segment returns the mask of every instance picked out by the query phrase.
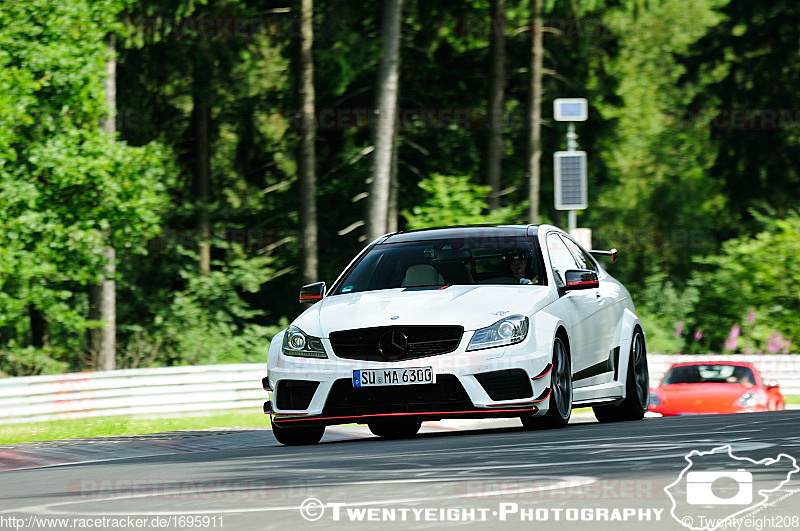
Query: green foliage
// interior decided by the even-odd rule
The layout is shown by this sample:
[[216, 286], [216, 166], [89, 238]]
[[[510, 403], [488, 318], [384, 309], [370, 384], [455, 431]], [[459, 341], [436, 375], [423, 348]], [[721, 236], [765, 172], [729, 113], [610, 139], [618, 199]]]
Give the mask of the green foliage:
[[155, 312], [150, 323], [126, 328], [128, 339], [123, 349], [122, 365], [131, 367], [151, 365], [175, 365], [258, 362], [264, 360], [270, 339], [282, 328], [289, 324], [284, 317], [277, 325], [267, 326], [257, 323], [264, 312], [253, 308], [247, 299], [262, 291], [262, 284], [274, 274], [272, 266], [276, 260], [271, 256], [248, 257], [240, 246], [217, 242], [220, 247], [227, 246], [229, 253], [227, 262], [216, 262], [212, 271], [207, 275], [198, 274], [194, 261], [179, 273], [186, 288], [170, 293], [171, 299]]
[[[69, 130], [31, 148], [29, 159], [32, 167], [25, 170], [38, 177], [38, 200], [45, 208], [39, 209], [53, 220], [63, 220], [70, 225], [71, 236], [76, 239], [76, 229], [93, 234], [85, 237], [96, 251], [97, 243], [104, 239], [113, 243], [117, 250], [132, 248], [137, 252], [143, 252], [140, 243], [156, 234], [160, 220], [160, 214], [166, 206], [165, 184], [170, 175], [163, 165], [169, 162], [169, 156], [162, 146], [154, 143], [143, 147], [132, 147], [114, 140], [111, 136], [101, 131]], [[59, 253], [66, 254], [67, 249], [57, 249]], [[92, 242], [92, 235], [97, 241]]]
[[[10, 0], [4, 2], [0, 14], [0, 63], [8, 62], [12, 65], [13, 81], [7, 94], [22, 97], [22, 105], [19, 109], [26, 115], [24, 120], [14, 125], [27, 139], [40, 139], [70, 127], [94, 127], [106, 113], [103, 87], [106, 52], [104, 38], [115, 17], [115, 8], [108, 2], [94, 2], [90, 0], [71, 0], [60, 2], [45, 0]], [[35, 90], [33, 102], [29, 99], [31, 87]]]
[[[278, 16], [266, 15], [250, 1], [166, 2], [159, 0], [133, 1], [125, 13], [130, 37], [120, 52], [118, 107], [131, 112], [135, 120], [121, 126], [120, 136], [132, 144], [141, 145], [156, 141], [166, 144], [176, 159], [178, 176], [166, 185], [170, 209], [164, 216], [152, 256], [136, 258], [131, 264], [123, 264], [125, 279], [122, 289], [133, 297], [129, 305], [120, 309], [127, 324], [121, 339], [129, 352], [142, 351], [142, 359], [154, 357], [144, 338], [135, 349], [132, 343], [140, 327], [150, 330], [157, 315], [166, 316], [179, 293], [193, 293], [189, 272], [197, 267], [197, 212], [202, 208], [208, 211], [214, 233], [243, 233], [246, 241], [239, 255], [228, 248], [224, 241], [212, 244], [213, 272], [242, 269], [238, 263], [252, 259], [260, 281], [259, 294], [250, 294], [228, 283], [219, 283], [220, 290], [235, 289], [244, 294], [241, 304], [255, 312], [245, 320], [259, 326], [269, 326], [288, 313], [287, 305], [274, 302], [287, 300], [289, 282], [267, 283], [274, 272], [292, 273], [296, 267], [297, 247], [289, 244], [296, 240], [298, 206], [294, 202], [296, 174], [293, 152], [297, 131], [289, 127], [285, 112], [295, 107], [288, 56], [295, 41], [297, 25], [290, 23], [294, 13]], [[209, 97], [210, 195], [207, 206], [199, 203], [195, 176], [198, 158], [194, 98], [201, 92]], [[201, 38], [189, 29], [196, 20], [231, 20], [265, 22], [267, 27], [254, 25], [252, 34], [233, 38]], [[155, 21], [158, 16], [177, 23], [175, 34], [161, 26], [149, 27], [136, 21]], [[261, 268], [259, 260], [268, 254], [274, 262], [268, 270]], [[179, 356], [172, 352], [161, 357], [159, 363], [174, 363]], [[161, 249], [157, 242], [169, 239], [168, 234], [179, 235]], [[168, 344], [176, 345], [175, 334], [169, 335]], [[183, 310], [192, 305], [183, 301]]]
[[703, 332], [703, 340], [692, 344], [694, 351], [721, 351], [724, 347], [724, 341], [734, 326], [740, 326], [742, 339], [735, 349], [741, 351], [748, 347], [751, 351], [782, 351], [786, 339], [796, 346], [800, 341], [800, 322], [797, 318], [800, 313], [800, 270], [797, 265], [800, 254], [800, 215], [793, 213], [782, 220], [758, 215], [765, 229], [753, 237], [744, 236], [724, 242], [721, 254], [697, 260], [702, 267], [691, 277], [691, 285], [695, 287], [701, 296], [692, 313], [692, 327]]
[[[187, 288], [176, 295], [160, 327], [167, 340], [162, 357], [171, 350], [174, 357], [171, 361], [177, 364], [232, 363], [263, 360], [268, 342], [268, 328], [247, 322], [260, 313], [252, 309], [238, 296], [237, 289], [256, 292], [262, 283], [254, 279], [253, 262], [240, 259], [224, 265], [205, 276], [189, 271], [184, 272]], [[268, 278], [267, 274], [260, 277]]]
[[615, 130], [618, 138], [605, 144], [602, 156], [610, 168], [608, 185], [600, 188], [596, 204], [592, 202], [587, 212], [597, 247], [618, 247], [625, 257], [618, 265], [618, 274], [634, 291], [645, 288], [645, 278], [663, 271], [679, 286], [684, 285], [693, 267], [691, 258], [714, 252], [721, 233], [730, 226], [720, 175], [708, 171], [714, 160], [709, 130], [701, 125], [683, 122], [680, 117], [698, 90], [693, 86], [678, 87], [678, 80], [685, 71], [679, 60], [693, 42], [707, 31], [713, 31], [718, 17], [711, 9], [720, 2], [713, 0], [666, 0], [661, 2], [626, 2], [606, 15], [610, 27], [618, 29], [621, 40], [620, 53], [609, 69], [620, 79], [619, 93], [625, 102], [622, 107], [602, 106], [600, 111], [617, 121]]
[[698, 291], [692, 288], [679, 291], [665, 273], [658, 273], [646, 279], [644, 289], [633, 294], [637, 312], [641, 320], [647, 335], [647, 347], [649, 352], [673, 354], [681, 351], [685, 342], [685, 323], [698, 299]]
[[[102, 266], [101, 249], [113, 244], [119, 259], [144, 252], [144, 243], [157, 232], [166, 203], [165, 186], [171, 179], [171, 155], [157, 143], [134, 148], [101, 131], [100, 121], [108, 113], [103, 90], [108, 53], [104, 40], [120, 7], [117, 3], [72, 0], [55, 4], [40, 0], [25, 2], [14, 0], [3, 4], [0, 20], [0, 198], [0, 348], [7, 349], [4, 371], [16, 374], [50, 372], [57, 368], [82, 368], [83, 335], [91, 323], [87, 319], [86, 285], [96, 282]], [[44, 315], [52, 343], [39, 350], [28, 346], [28, 318], [35, 313]]]
[[32, 347], [18, 347], [12, 344], [5, 349], [0, 350], [0, 376], [25, 376], [43, 374], [58, 374], [66, 372], [69, 368], [69, 363], [62, 361], [57, 361], [54, 357], [54, 353], [51, 348], [43, 349], [36, 349]]
[[510, 223], [521, 218], [521, 212], [525, 205], [520, 205], [515, 208], [507, 207], [488, 212], [487, 198], [491, 187], [473, 184], [468, 176], [451, 176], [436, 174], [419, 182], [419, 186], [429, 195], [426, 201], [421, 205], [403, 213], [409, 230], [456, 225], [495, 224]]
[[687, 70], [682, 86], [698, 85], [701, 89], [690, 105], [697, 116], [690, 123], [710, 130], [715, 148], [712, 172], [723, 179], [731, 211], [738, 218], [752, 222], [747, 211], [765, 201], [782, 216], [797, 205], [800, 195], [800, 172], [796, 155], [800, 142], [795, 101], [800, 75], [800, 3], [790, 0], [776, 0], [769, 2], [754, 2], [747, 0], [730, 0], [719, 5], [720, 20], [716, 27], [694, 43], [689, 54], [682, 61]]

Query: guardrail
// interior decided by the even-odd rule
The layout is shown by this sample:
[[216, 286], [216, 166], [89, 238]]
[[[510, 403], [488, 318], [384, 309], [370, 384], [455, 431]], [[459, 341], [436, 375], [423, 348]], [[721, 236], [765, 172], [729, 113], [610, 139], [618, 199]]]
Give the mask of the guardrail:
[[260, 411], [266, 396], [261, 386], [261, 378], [266, 375], [266, 364], [240, 364], [236, 365], [221, 365], [117, 370], [113, 371], [10, 378], [0, 379], [0, 424], [5, 423], [118, 415], [155, 415], [188, 412], [193, 413], [224, 409], [255, 409]]
[[[157, 415], [183, 413], [195, 413], [226, 409], [252, 409], [260, 411], [266, 395], [261, 386], [261, 379], [266, 373], [266, 364], [240, 364], [142, 369], [130, 369], [114, 371], [10, 378], [0, 379], [0, 424], [70, 418], [83, 418], [116, 415]], [[670, 355], [648, 355], [651, 386], [656, 386], [669, 366], [674, 362], [702, 360], [736, 360], [754, 363], [766, 380], [777, 379], [784, 394], [800, 394], [800, 356], [790, 355]]]

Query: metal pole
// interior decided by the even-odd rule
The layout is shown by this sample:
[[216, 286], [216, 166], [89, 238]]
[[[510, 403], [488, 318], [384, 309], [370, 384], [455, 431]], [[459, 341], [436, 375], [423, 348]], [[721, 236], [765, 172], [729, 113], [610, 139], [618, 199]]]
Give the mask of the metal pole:
[[[567, 143], [567, 151], [577, 151], [577, 140], [578, 136], [575, 131], [575, 122], [568, 122]], [[568, 231], [572, 235], [577, 227], [577, 212], [574, 210], [568, 210]]]
[[577, 140], [578, 136], [575, 131], [575, 122], [568, 122], [567, 145], [567, 151], [577, 151]]

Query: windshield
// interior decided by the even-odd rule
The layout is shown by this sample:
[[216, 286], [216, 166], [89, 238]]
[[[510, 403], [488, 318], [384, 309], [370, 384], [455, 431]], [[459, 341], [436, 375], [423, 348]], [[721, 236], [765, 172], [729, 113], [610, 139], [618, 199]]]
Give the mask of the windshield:
[[449, 285], [488, 285], [495, 284], [518, 285], [541, 285], [545, 277], [540, 270], [541, 261], [532, 237], [506, 237], [494, 239], [482, 237], [471, 238], [459, 238], [410, 242], [380, 244], [371, 249], [347, 275], [335, 293], [340, 294], [395, 288], [420, 289], [433, 289]]
[[711, 383], [728, 383], [754, 385], [755, 379], [752, 370], [746, 367], [720, 364], [711, 364], [707, 365], [697, 365], [673, 367], [666, 374], [663, 381], [663, 385], [676, 384]]

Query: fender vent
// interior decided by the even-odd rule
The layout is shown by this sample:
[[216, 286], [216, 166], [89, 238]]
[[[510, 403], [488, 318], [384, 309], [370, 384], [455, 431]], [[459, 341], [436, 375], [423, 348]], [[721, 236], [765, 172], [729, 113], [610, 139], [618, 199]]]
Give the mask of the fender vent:
[[476, 374], [475, 376], [478, 381], [485, 390], [492, 400], [507, 400], [527, 398], [531, 398], [533, 392], [528, 374], [523, 369], [512, 369]]
[[278, 384], [276, 392], [277, 402], [277, 408], [283, 410], [304, 410], [308, 408], [319, 383], [314, 381], [290, 380], [281, 380]]

